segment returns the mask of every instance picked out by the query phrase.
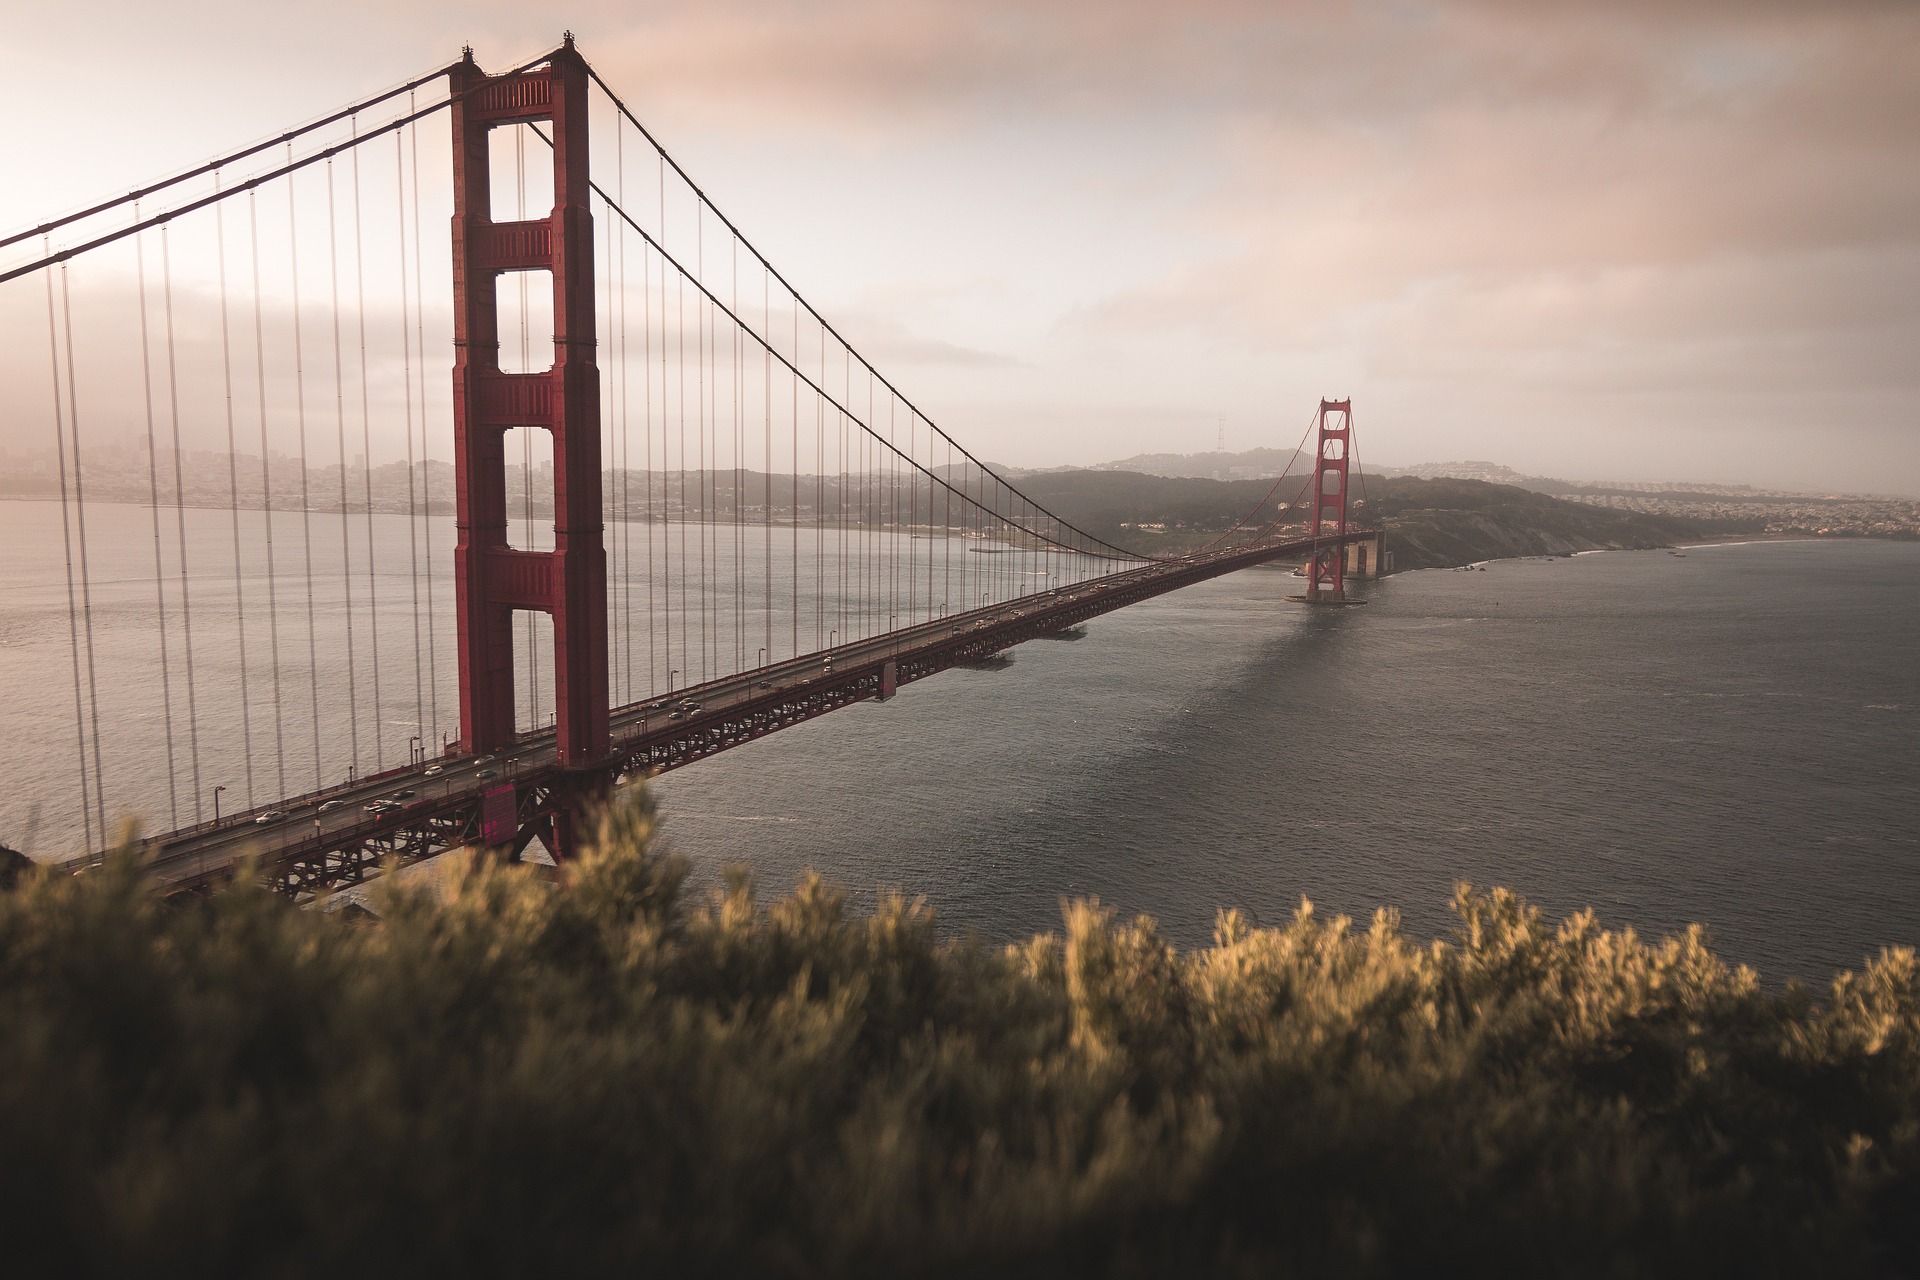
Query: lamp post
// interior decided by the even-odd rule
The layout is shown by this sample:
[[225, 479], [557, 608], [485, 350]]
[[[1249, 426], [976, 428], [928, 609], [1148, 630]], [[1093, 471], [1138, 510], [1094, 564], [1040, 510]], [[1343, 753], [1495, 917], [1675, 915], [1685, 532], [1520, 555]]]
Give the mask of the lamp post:
[[679, 673], [678, 669], [671, 669], [669, 676], [668, 694], [670, 695], [673, 691], [673, 683], [675, 678]]
[[220, 817], [220, 794], [227, 788], [225, 784], [220, 784], [215, 787], [213, 793], [214, 823], [218, 824]]
[[763, 668], [766, 664], [766, 657], [767, 649], [761, 646], [758, 651], [758, 660], [757, 665]]

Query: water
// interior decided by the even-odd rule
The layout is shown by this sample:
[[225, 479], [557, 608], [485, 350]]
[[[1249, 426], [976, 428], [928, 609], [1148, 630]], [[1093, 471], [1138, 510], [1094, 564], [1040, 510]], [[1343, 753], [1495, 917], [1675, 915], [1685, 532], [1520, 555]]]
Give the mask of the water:
[[[1315, 612], [1283, 601], [1299, 582], [1282, 571], [1245, 571], [1095, 620], [1078, 642], [1033, 641], [999, 671], [953, 671], [668, 775], [656, 784], [670, 840], [710, 878], [724, 861], [747, 860], [771, 892], [813, 867], [861, 894], [891, 887], [930, 897], [948, 925], [1006, 938], [1056, 926], [1060, 898], [1080, 894], [1153, 915], [1182, 943], [1204, 942], [1219, 906], [1279, 921], [1306, 895], [1324, 912], [1399, 907], [1416, 933], [1441, 934], [1453, 881], [1510, 884], [1556, 915], [1590, 905], [1607, 921], [1657, 933], [1704, 921], [1725, 954], [1776, 978], [1853, 966], [1879, 945], [1920, 943], [1920, 545], [1809, 541], [1493, 564], [1486, 573], [1410, 573], [1373, 586], [1368, 607]], [[46, 855], [78, 844], [71, 685], [57, 507], [0, 502], [0, 735], [12, 748], [0, 838]], [[157, 820], [167, 805], [153, 616], [151, 516], [140, 508], [91, 507], [110, 798], [142, 795]], [[187, 513], [203, 683], [203, 788], [238, 778], [243, 729], [260, 745], [272, 724], [256, 707], [249, 730], [232, 708], [239, 667], [214, 620], [233, 607], [229, 513]], [[312, 760], [314, 713], [304, 668], [285, 699], [294, 788], [345, 768], [346, 705], [337, 517], [315, 516], [323, 757]], [[426, 719], [415, 707], [405, 517], [375, 517], [387, 689], [380, 749], [395, 763]], [[242, 537], [250, 670], [257, 698], [264, 679], [258, 540]], [[306, 656], [304, 583], [280, 583], [285, 647]], [[273, 522], [282, 574], [301, 554], [297, 514]], [[451, 727], [453, 665], [439, 659], [440, 729]], [[371, 704], [361, 705], [362, 756], [374, 749]], [[725, 666], [758, 640], [738, 639], [711, 660]], [[1011, 557], [961, 558], [1004, 575]], [[363, 555], [358, 516], [349, 524], [349, 556]], [[647, 686], [645, 642], [629, 676]], [[792, 563], [792, 545], [776, 543], [770, 563]], [[679, 662], [662, 646], [653, 680]], [[435, 526], [434, 558], [445, 559], [446, 529]]]
[[[217, 787], [229, 814], [404, 763], [423, 744], [428, 755], [459, 733], [451, 524], [443, 517], [162, 508], [157, 519], [150, 508], [99, 502], [87, 505], [86, 577], [90, 584], [91, 640], [70, 630], [66, 556], [58, 504], [0, 500], [0, 741], [22, 745], [0, 793], [0, 838], [43, 857], [76, 852], [87, 840], [75, 730], [74, 647], [91, 645], [93, 678], [78, 691], [90, 738], [97, 707], [101, 795], [84, 808], [111, 830], [133, 815], [149, 829], [173, 830], [211, 817]], [[964, 609], [1108, 571], [1107, 563], [1060, 551], [1014, 550], [996, 539], [931, 538], [875, 529], [724, 525], [675, 521], [608, 525], [610, 614], [617, 619], [609, 648], [611, 693], [623, 704]], [[548, 727], [553, 714], [552, 623], [543, 613], [522, 612], [514, 619], [518, 729]], [[511, 520], [511, 544], [541, 551], [553, 547], [552, 525]]]
[[672, 842], [705, 865], [745, 858], [768, 888], [783, 888], [809, 865], [854, 890], [896, 888], [929, 896], [946, 921], [1001, 938], [1057, 926], [1060, 897], [1091, 894], [1125, 911], [1147, 911], [1182, 943], [1204, 942], [1222, 905], [1277, 922], [1308, 895], [1320, 910], [1365, 915], [1391, 904], [1424, 936], [1450, 928], [1445, 902], [1455, 880], [1512, 886], [1556, 916], [1584, 907], [1650, 934], [1705, 922], [1723, 954], [1775, 979], [1854, 967], [1881, 945], [1920, 943], [1920, 545], [1827, 541], [1495, 563], [1485, 573], [1409, 573], [1378, 584], [1367, 607], [1313, 612], [1282, 599], [1299, 581], [1274, 570], [1233, 574], [1094, 621], [1081, 642], [1030, 642], [1005, 671], [955, 671], [665, 777], [657, 785]]

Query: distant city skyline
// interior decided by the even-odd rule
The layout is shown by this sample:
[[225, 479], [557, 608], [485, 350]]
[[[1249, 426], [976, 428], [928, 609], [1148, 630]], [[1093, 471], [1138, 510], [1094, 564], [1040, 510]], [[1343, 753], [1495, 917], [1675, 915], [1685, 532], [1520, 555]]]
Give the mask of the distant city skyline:
[[[5, 149], [0, 226], [13, 229], [213, 155], [453, 58], [470, 41], [484, 66], [503, 67], [555, 43], [562, 25], [697, 178], [815, 303], [941, 424], [976, 453], [1022, 467], [1089, 465], [1146, 452], [1206, 452], [1224, 423], [1227, 449], [1290, 448], [1321, 395], [1354, 397], [1363, 455], [1394, 464], [1485, 457], [1528, 474], [1644, 482], [1692, 479], [1784, 489], [1920, 494], [1920, 38], [1920, 8], [1863, 1], [1591, 6], [1453, 0], [1317, 11], [1241, 5], [830, 2], [795, 10], [748, 4], [348, 6], [323, 13], [204, 1], [165, 8], [86, 1], [13, 13], [0, 37], [19, 72], [14, 91], [44, 108]], [[33, 375], [45, 303], [32, 280], [0, 320], [8, 378]], [[6, 418], [0, 444], [24, 448], [37, 424]]]

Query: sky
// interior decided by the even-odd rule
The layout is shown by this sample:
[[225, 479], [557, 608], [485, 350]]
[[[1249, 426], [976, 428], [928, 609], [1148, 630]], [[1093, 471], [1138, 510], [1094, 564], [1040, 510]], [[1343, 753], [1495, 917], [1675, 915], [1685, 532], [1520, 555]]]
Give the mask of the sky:
[[1295, 444], [1321, 397], [1353, 397], [1361, 458], [1385, 465], [1476, 458], [1570, 479], [1687, 480], [1920, 495], [1920, 0], [1457, 0], [1324, 4], [1094, 0], [809, 0], [805, 3], [336, 3], [319, 7], [181, 0], [171, 4], [0, 2], [0, 42], [18, 115], [0, 150], [0, 227], [16, 228], [268, 134], [455, 58], [470, 43], [483, 67], [508, 67], [575, 31], [582, 51], [767, 256], [935, 420], [980, 455], [1019, 466], [1090, 464], [1147, 451], [1233, 450]]

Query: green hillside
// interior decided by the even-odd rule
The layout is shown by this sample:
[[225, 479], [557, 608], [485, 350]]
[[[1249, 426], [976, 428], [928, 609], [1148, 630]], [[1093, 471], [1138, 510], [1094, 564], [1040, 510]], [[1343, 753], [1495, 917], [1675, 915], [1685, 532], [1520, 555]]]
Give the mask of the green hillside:
[[[1564, 500], [1513, 486], [1463, 480], [1355, 475], [1356, 520], [1372, 514], [1386, 523], [1397, 570], [1458, 565], [1496, 558], [1605, 549], [1649, 548], [1714, 534], [1748, 531], [1749, 525], [1649, 516]], [[1297, 503], [1304, 480], [1290, 478], [1268, 502], [1272, 480], [1225, 481], [1152, 476], [1121, 471], [1069, 471], [1036, 475], [1020, 481], [1027, 494], [1064, 518], [1117, 545], [1153, 554], [1170, 554], [1204, 543], [1257, 507], [1262, 523], [1279, 516], [1278, 503]]]

